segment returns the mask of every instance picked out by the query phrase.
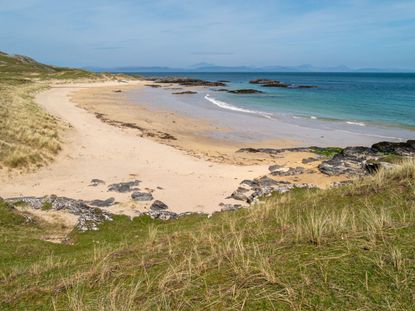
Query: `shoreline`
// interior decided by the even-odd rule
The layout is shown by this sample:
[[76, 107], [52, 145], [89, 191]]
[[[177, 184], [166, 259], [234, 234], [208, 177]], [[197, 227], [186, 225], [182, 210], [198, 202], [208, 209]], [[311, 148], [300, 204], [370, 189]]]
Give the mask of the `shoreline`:
[[[197, 157], [168, 144], [162, 144], [165, 140], [152, 134], [145, 137], [139, 129], [111, 124], [96, 117], [95, 113], [85, 110], [77, 95], [81, 91], [101, 92], [103, 87], [112, 93], [122, 87], [138, 87], [146, 82], [139, 81], [127, 84], [114, 82], [79, 84], [54, 86], [36, 95], [36, 102], [49, 113], [60, 119], [64, 123], [70, 125], [70, 129], [65, 132], [62, 151], [53, 163], [34, 172], [17, 176], [0, 176], [1, 196], [6, 198], [10, 197], [55, 195], [84, 200], [106, 200], [111, 197], [119, 203], [102, 209], [111, 213], [128, 215], [134, 217], [147, 210], [152, 202], [136, 202], [131, 199], [131, 192], [125, 193], [107, 192], [109, 184], [140, 180], [139, 190], [151, 193], [155, 200], [161, 200], [169, 206], [169, 211], [178, 212], [203, 212], [209, 214], [222, 209], [220, 203], [229, 204], [241, 203], [229, 197], [243, 180], [257, 178], [268, 174], [269, 164], [292, 166], [302, 165], [308, 169], [315, 169], [318, 163], [301, 164], [302, 160], [314, 155], [308, 152], [289, 152], [277, 155], [235, 153], [236, 149], [231, 148], [236, 160], [232, 165], [225, 158], [211, 157], [216, 161], [208, 161], [202, 156]], [[337, 181], [345, 180], [345, 177], [329, 177], [317, 172], [307, 174], [278, 178], [286, 181], [300, 183], [311, 183], [323, 188]], [[94, 187], [90, 185], [91, 179], [99, 179], [106, 183]], [[156, 124], [152, 123], [152, 131], [156, 129]], [[96, 103], [102, 103], [99, 98], [95, 98]], [[165, 128], [158, 128], [158, 132], [163, 132]], [[207, 150], [205, 155], [210, 155], [212, 151]], [[230, 152], [230, 147], [226, 146], [225, 150]]]

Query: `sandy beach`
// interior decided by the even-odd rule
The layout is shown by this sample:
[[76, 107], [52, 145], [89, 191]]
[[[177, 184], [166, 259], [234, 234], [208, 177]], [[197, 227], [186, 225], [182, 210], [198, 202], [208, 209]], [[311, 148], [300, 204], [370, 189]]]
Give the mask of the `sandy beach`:
[[[266, 155], [235, 153], [241, 146], [236, 144], [216, 142], [205, 139], [198, 139], [198, 134], [207, 129], [211, 129], [214, 125], [202, 120], [191, 120], [170, 112], [152, 111], [143, 106], [128, 104], [127, 100], [121, 101], [118, 90], [142, 87], [147, 82], [141, 81], [125, 83], [113, 82], [54, 85], [48, 90], [37, 95], [36, 102], [48, 112], [58, 118], [70, 128], [65, 131], [63, 138], [63, 150], [53, 163], [34, 172], [21, 174], [2, 172], [0, 183], [2, 197], [57, 195], [86, 200], [114, 198], [120, 203], [106, 209], [111, 212], [133, 216], [147, 209], [152, 202], [140, 203], [132, 201], [130, 193], [107, 192], [107, 188], [109, 184], [135, 180], [140, 180], [140, 190], [152, 192], [154, 198], [165, 202], [171, 211], [180, 212], [200, 212], [211, 213], [220, 209], [219, 203], [239, 203], [227, 198], [244, 179], [253, 179], [267, 174], [269, 164], [277, 164], [294, 167], [300, 165], [312, 169], [318, 164], [301, 164], [301, 160], [314, 154], [303, 152], [292, 152], [273, 157]], [[283, 180], [312, 183], [324, 187], [340, 178], [328, 178], [318, 172], [311, 174], [283, 177]], [[99, 179], [106, 182], [95, 187], [90, 185], [91, 179]], [[174, 140], [163, 138], [165, 133], [174, 136]]]

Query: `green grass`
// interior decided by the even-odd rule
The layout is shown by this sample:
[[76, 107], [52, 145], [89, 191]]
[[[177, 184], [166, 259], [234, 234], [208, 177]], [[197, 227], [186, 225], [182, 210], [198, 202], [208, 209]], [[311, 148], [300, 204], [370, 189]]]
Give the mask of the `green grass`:
[[343, 148], [337, 147], [311, 147], [312, 151], [317, 154], [328, 157], [332, 158], [333, 157], [337, 154], [341, 153], [343, 150]]
[[4, 55], [0, 53], [0, 168], [15, 169], [34, 169], [51, 161], [61, 149], [60, 133], [64, 128], [57, 120], [42, 110], [33, 100], [36, 93], [48, 87], [49, 81], [54, 80], [62, 81], [78, 79], [85, 80], [114, 79], [122, 77], [108, 74], [97, 74], [83, 70], [55, 67], [41, 64], [27, 57]]
[[297, 190], [288, 194], [273, 196], [260, 205], [235, 212], [214, 214], [211, 218], [195, 215], [168, 222], [156, 221], [143, 217], [132, 219], [118, 215], [114, 221], [102, 224], [99, 231], [82, 233], [73, 232], [67, 244], [53, 244], [39, 240], [48, 229], [37, 223], [29, 223], [14, 210], [0, 204], [0, 309], [45, 310], [316, 310], [413, 310], [415, 281], [415, 163], [410, 162], [390, 171], [380, 171], [377, 175], [358, 181], [347, 187], [328, 190]]

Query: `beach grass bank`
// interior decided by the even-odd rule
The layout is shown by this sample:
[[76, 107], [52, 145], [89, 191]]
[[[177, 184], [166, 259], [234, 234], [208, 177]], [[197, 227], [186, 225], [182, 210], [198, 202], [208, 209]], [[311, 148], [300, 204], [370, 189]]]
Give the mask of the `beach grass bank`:
[[387, 171], [382, 170], [349, 186], [327, 190], [299, 190], [269, 198], [262, 204], [233, 212], [215, 214], [210, 218], [195, 215], [168, 222], [154, 221], [147, 217], [129, 218], [122, 215], [100, 226], [99, 231], [82, 233], [74, 231], [64, 244], [53, 244], [39, 240], [51, 231], [35, 218], [30, 219], [0, 202], [1, 239], [2, 249], [0, 253], [0, 306], [4, 309], [47, 310], [115, 310], [172, 309], [176, 310], [225, 309], [274, 309], [278, 310], [323, 309], [349, 310], [361, 308], [369, 310], [410, 310], [414, 304], [413, 291], [415, 284], [415, 255], [414, 250], [415, 218], [414, 191], [415, 165], [412, 161]]
[[97, 74], [82, 70], [56, 67], [42, 64], [28, 57], [0, 53], [0, 168], [13, 169], [33, 169], [50, 162], [61, 149], [60, 133], [66, 125], [62, 124], [55, 118], [47, 113], [34, 102], [34, 96], [39, 92], [48, 88], [51, 83], [61, 83], [75, 81], [92, 81], [114, 79], [115, 75], [105, 74]]

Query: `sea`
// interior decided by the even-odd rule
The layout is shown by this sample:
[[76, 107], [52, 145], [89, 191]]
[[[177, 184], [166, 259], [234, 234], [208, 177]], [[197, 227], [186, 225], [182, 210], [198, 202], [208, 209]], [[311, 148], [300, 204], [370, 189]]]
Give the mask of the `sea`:
[[[197, 94], [171, 96], [175, 91], [167, 87], [157, 89], [148, 87], [132, 94], [131, 98], [139, 101], [144, 99], [152, 105], [196, 117], [203, 117], [230, 128], [225, 139], [251, 140], [281, 138], [306, 140], [324, 145], [369, 144], [380, 140], [401, 141], [408, 139], [415, 139], [415, 73], [258, 73], [199, 73], [189, 72], [155, 73], [137, 73], [138, 75], [151, 77], [170, 76], [188, 77], [212, 81], [226, 81], [226, 87], [197, 88]], [[295, 87], [292, 88], [274, 88], [249, 83], [256, 79], [266, 79], [277, 80]], [[224, 88], [231, 90], [244, 89], [255, 89], [263, 92], [259, 94], [234, 94], [218, 90]], [[316, 86], [316, 88], [294, 88], [300, 85]]]

